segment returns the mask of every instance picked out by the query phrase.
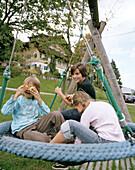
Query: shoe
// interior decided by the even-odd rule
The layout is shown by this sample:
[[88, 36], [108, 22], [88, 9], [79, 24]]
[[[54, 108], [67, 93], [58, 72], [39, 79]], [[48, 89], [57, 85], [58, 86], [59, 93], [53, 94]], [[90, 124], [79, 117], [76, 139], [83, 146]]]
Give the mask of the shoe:
[[56, 127], [53, 128], [48, 132], [47, 133], [48, 136], [52, 139], [55, 137], [58, 132], [57, 131], [55, 128]]
[[54, 169], [58, 169], [59, 170], [64, 169], [64, 170], [68, 169], [68, 166], [64, 164], [57, 163], [53, 165], [52, 168]]

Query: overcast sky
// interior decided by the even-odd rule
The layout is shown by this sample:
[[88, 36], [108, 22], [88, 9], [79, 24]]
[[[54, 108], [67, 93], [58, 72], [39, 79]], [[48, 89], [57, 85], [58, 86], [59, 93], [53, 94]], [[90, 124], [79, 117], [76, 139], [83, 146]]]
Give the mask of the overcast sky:
[[117, 67], [118, 67], [121, 77], [123, 85], [123, 87], [127, 87], [130, 88], [135, 89], [135, 0], [129, 0], [131, 1], [125, 0], [100, 0], [98, 1], [99, 13], [100, 21], [106, 21], [106, 17], [108, 19], [107, 24], [102, 34], [102, 40], [106, 51], [110, 61], [111, 62], [112, 58], [115, 62]]
[[[107, 54], [110, 62], [112, 61], [112, 59], [115, 61], [116, 65], [119, 70], [121, 76], [122, 84], [123, 82], [123, 87], [126, 87], [131, 88], [135, 90], [135, 0], [98, 0], [99, 15], [99, 19], [100, 21], [104, 21], [108, 22], [102, 34], [102, 40]], [[27, 35], [28, 34], [24, 34], [19, 37], [23, 40]], [[90, 32], [85, 32], [88, 33]], [[75, 36], [74, 39], [75, 41]]]
[[[115, 60], [116, 66], [119, 70], [121, 76], [121, 80], [123, 84], [123, 88], [124, 87], [130, 88], [135, 90], [135, 0], [129, 0], [131, 1], [125, 0], [98, 0], [99, 20], [100, 21], [106, 21], [106, 26], [102, 34], [102, 41], [104, 46], [110, 62], [111, 62], [113, 58], [114, 62]], [[86, 28], [86, 32], [83, 33], [89, 33], [89, 28]], [[76, 42], [77, 44], [78, 39], [77, 37]], [[77, 33], [75, 30], [75, 34]]]

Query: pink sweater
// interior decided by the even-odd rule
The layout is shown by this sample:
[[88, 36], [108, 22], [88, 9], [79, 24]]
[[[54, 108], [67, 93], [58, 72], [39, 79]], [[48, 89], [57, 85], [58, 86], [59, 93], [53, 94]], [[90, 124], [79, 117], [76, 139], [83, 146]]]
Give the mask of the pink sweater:
[[[81, 117], [80, 123], [86, 127], [87, 127], [88, 129], [91, 124], [97, 132], [100, 137], [107, 140], [119, 142], [125, 141], [125, 139], [121, 128], [119, 122], [117, 115], [114, 109], [110, 104], [105, 102], [100, 102], [100, 101], [98, 102], [90, 102], [89, 106], [86, 108]], [[80, 141], [78, 138], [75, 143], [80, 143]]]

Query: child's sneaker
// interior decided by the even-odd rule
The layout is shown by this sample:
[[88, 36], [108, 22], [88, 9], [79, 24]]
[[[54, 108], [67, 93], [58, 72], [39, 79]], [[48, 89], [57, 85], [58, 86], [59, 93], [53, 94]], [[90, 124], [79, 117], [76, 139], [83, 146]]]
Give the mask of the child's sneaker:
[[57, 163], [53, 165], [52, 168], [55, 169], [61, 170], [62, 169], [66, 169], [64, 170], [68, 169], [68, 165], [64, 164]]

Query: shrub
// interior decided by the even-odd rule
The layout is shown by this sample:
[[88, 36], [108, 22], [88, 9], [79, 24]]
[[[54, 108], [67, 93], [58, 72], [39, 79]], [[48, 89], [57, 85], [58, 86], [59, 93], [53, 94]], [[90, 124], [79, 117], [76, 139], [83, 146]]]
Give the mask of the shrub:
[[0, 66], [0, 75], [3, 75], [4, 71], [6, 67], [4, 66]]
[[52, 74], [48, 72], [45, 72], [44, 75], [46, 78], [47, 79], [50, 77], [52, 77]]
[[57, 78], [61, 78], [61, 75], [56, 69], [53, 73], [54, 77]]
[[28, 68], [27, 69], [23, 69], [23, 73], [29, 73], [30, 72]]
[[34, 69], [30, 69], [30, 73], [33, 74], [39, 75], [39, 73]]
[[22, 71], [22, 68], [16, 65], [14, 66], [12, 66], [11, 69], [11, 77], [15, 77], [21, 75]]

